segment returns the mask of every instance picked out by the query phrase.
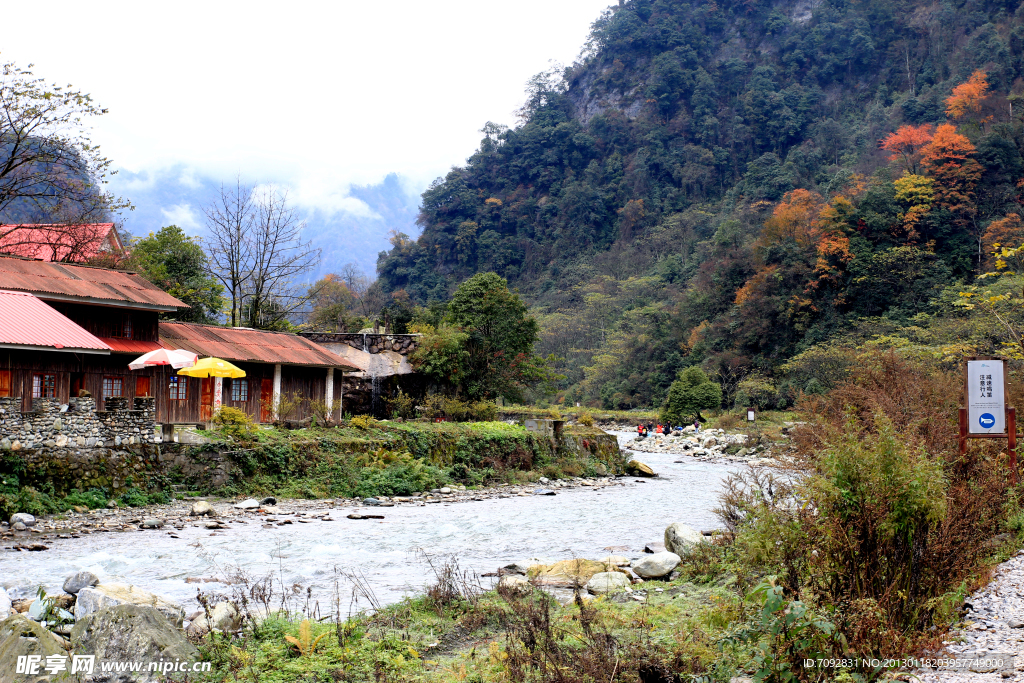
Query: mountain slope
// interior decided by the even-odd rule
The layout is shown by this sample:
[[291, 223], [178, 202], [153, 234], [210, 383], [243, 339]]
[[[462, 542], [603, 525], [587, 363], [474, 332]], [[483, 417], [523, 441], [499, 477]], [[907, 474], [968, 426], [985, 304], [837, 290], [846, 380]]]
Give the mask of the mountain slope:
[[[788, 357], [870, 316], [910, 317], [927, 311], [942, 285], [974, 275], [983, 234], [990, 224], [1021, 210], [1017, 182], [1024, 174], [1020, 110], [1011, 94], [1020, 92], [1024, 46], [1024, 6], [1015, 2], [846, 0], [711, 3], [628, 0], [598, 18], [580, 62], [560, 74], [541, 74], [529, 86], [522, 124], [511, 131], [489, 123], [477, 154], [425, 191], [419, 221], [424, 231], [418, 240], [401, 240], [377, 261], [381, 286], [388, 291], [403, 289], [417, 301], [446, 298], [456, 284], [475, 272], [494, 270], [520, 289], [541, 317], [544, 350], [564, 357], [567, 398], [599, 401], [611, 408], [657, 402], [679, 369], [699, 362], [728, 375], [775, 371]], [[954, 124], [946, 148], [931, 147], [934, 164], [921, 166], [921, 145], [905, 164], [878, 145], [901, 126], [920, 126], [929, 139], [947, 119], [947, 97], [979, 69], [989, 89]], [[945, 161], [978, 171], [942, 175]], [[941, 156], [956, 147], [965, 153], [952, 161]]]

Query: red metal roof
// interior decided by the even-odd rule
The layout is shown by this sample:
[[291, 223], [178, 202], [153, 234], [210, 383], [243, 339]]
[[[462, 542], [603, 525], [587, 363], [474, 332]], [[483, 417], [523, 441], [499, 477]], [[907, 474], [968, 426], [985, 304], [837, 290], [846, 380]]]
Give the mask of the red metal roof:
[[112, 223], [94, 223], [77, 225], [48, 224], [0, 225], [0, 252], [45, 261], [85, 261], [104, 251], [123, 250], [122, 246]]
[[45, 350], [62, 350], [101, 353], [107, 353], [111, 349], [108, 345], [38, 298], [28, 293], [0, 290], [0, 346], [39, 347]]
[[159, 335], [161, 343], [167, 348], [188, 350], [203, 356], [210, 356], [232, 361], [248, 361], [272, 364], [307, 365], [344, 368], [359, 371], [358, 367], [329, 350], [297, 335], [244, 328], [217, 327], [191, 323], [159, 322]]
[[101, 340], [110, 347], [111, 351], [115, 353], [128, 353], [140, 355], [163, 348], [158, 342], [132, 340], [130, 339], [107, 337], [100, 337]]
[[125, 305], [137, 308], [149, 308], [157, 310], [173, 310], [187, 305], [163, 291], [140, 276], [132, 272], [61, 263], [45, 262], [0, 255], [0, 288], [30, 292], [42, 299], [81, 301], [111, 305]]

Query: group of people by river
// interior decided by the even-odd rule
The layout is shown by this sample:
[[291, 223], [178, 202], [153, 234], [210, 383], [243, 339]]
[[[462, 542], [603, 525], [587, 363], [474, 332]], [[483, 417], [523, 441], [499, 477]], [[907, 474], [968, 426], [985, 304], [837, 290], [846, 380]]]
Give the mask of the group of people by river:
[[[665, 425], [650, 423], [646, 424], [640, 423], [637, 427], [638, 438], [644, 438], [651, 434], [670, 434], [674, 431], [679, 432], [683, 432], [684, 427], [677, 425], [673, 427], [670, 423]], [[695, 433], [700, 433], [700, 421], [695, 419], [693, 425]]]

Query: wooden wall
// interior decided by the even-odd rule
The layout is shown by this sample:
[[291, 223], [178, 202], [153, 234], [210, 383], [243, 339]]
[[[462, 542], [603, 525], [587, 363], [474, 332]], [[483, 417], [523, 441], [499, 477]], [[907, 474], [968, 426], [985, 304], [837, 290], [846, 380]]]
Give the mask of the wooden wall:
[[108, 307], [53, 301], [48, 304], [94, 335], [101, 337], [115, 337], [124, 338], [124, 318], [131, 319], [131, 339], [141, 341], [158, 341], [158, 313], [153, 311]]
[[[11, 396], [23, 396], [23, 410], [31, 411], [32, 375], [38, 372], [55, 374], [57, 398], [66, 403], [70, 397], [72, 382], [89, 391], [96, 399], [98, 409], [102, 409], [102, 382], [104, 377], [121, 377], [124, 395], [130, 399], [136, 396], [136, 377], [150, 377], [150, 394], [156, 397], [157, 422], [197, 423], [201, 421], [200, 399], [202, 378], [188, 378], [186, 400], [170, 400], [169, 395], [169, 379], [176, 371], [166, 365], [133, 372], [127, 367], [135, 354], [116, 354], [104, 355], [0, 349], [0, 369], [11, 372]], [[294, 395], [316, 401], [324, 401], [327, 368], [282, 365], [282, 396]], [[263, 379], [272, 380], [275, 366], [268, 364], [237, 362], [237, 366], [246, 371], [249, 388], [248, 400], [244, 402], [231, 401], [230, 380], [224, 380], [223, 405], [241, 409], [257, 422], [261, 420], [260, 390]], [[342, 386], [340, 370], [336, 370], [334, 388], [334, 418], [339, 417]], [[301, 403], [289, 417], [293, 419], [303, 419], [311, 415], [306, 404]]]

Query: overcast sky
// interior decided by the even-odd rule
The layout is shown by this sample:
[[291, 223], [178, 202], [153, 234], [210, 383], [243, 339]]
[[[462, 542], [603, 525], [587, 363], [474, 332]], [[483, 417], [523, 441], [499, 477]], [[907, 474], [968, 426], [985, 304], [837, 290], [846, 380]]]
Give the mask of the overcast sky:
[[323, 210], [359, 211], [358, 201], [345, 197], [349, 183], [377, 183], [389, 172], [397, 172], [418, 191], [473, 152], [480, 139], [479, 130], [487, 120], [513, 125], [527, 78], [549, 66], [549, 60], [572, 63], [586, 39], [590, 26], [610, 0], [526, 0], [503, 2], [456, 0], [372, 2], [228, 2], [224, 0], [167, 3], [97, 2], [6, 3], [0, 38], [0, 60], [35, 65], [36, 75], [89, 92], [111, 112], [96, 121], [92, 137], [116, 166], [136, 173], [182, 166], [187, 173], [228, 180], [239, 171], [250, 178], [287, 185], [300, 204]]

